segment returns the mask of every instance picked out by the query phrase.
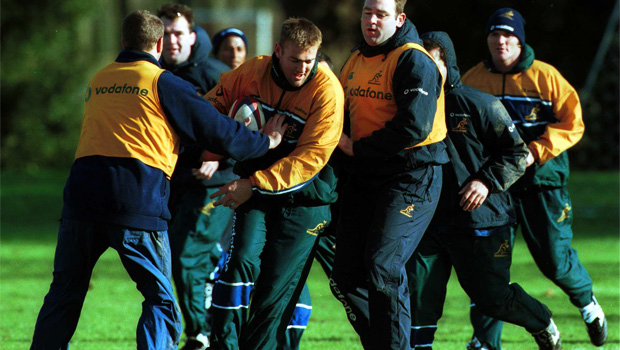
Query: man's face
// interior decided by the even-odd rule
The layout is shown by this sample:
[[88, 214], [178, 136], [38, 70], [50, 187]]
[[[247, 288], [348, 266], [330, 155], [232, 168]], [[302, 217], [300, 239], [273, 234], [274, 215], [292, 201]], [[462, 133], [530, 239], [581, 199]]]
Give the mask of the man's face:
[[444, 78], [445, 80], [447, 77], [447, 68], [445, 63], [441, 58], [441, 53], [440, 49], [436, 47], [428, 51], [428, 53], [432, 56], [436, 63], [440, 71]]
[[284, 45], [276, 42], [275, 51], [276, 55], [280, 62], [280, 66], [289, 84], [295, 87], [299, 87], [304, 84], [311, 72], [315, 62], [318, 50], [318, 45], [306, 48], [302, 48], [291, 42], [285, 42]]
[[188, 60], [191, 54], [192, 45], [194, 45], [196, 38], [196, 34], [189, 28], [189, 24], [184, 16], [179, 16], [172, 21], [166, 18], [161, 18], [164, 25], [163, 56], [166, 63], [172, 65], [178, 65]]
[[239, 37], [235, 35], [230, 35], [224, 39], [220, 45], [217, 57], [218, 59], [232, 68], [235, 69], [243, 63], [245, 62], [247, 53], [245, 44], [243, 40]]
[[395, 4], [395, 0], [366, 0], [363, 8], [361, 20], [361, 27], [364, 39], [369, 46], [376, 46], [381, 44], [393, 36], [397, 29], [403, 25], [406, 17], [405, 13], [396, 14]]
[[498, 62], [506, 65], [510, 65], [518, 60], [521, 53], [521, 45], [519, 39], [511, 33], [503, 30], [494, 30], [487, 36], [487, 43], [489, 50], [494, 62]]

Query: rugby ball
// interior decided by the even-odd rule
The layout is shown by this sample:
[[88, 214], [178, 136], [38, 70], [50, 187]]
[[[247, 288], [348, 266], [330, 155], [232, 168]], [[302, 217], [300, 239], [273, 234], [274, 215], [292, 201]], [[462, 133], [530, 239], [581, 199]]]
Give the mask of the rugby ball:
[[262, 129], [266, 122], [264, 112], [260, 101], [255, 98], [248, 96], [237, 99], [234, 103], [229, 112], [229, 116], [247, 126], [250, 130], [254, 131]]

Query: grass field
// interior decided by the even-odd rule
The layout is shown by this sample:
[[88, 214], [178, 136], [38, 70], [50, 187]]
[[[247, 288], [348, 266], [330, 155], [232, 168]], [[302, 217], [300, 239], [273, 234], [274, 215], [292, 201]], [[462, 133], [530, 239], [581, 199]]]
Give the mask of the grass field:
[[[0, 295], [0, 349], [27, 349], [30, 344], [36, 318], [52, 278], [53, 260], [58, 220], [62, 204], [62, 193], [66, 172], [44, 172], [37, 176], [3, 172], [1, 180]], [[620, 305], [619, 173], [602, 173], [584, 172], [572, 174], [570, 187], [575, 217], [574, 229], [576, 233], [573, 246], [595, 282], [594, 289], [599, 301], [603, 306], [609, 322], [609, 339], [603, 349], [620, 349]], [[91, 289], [87, 296], [78, 328], [71, 343], [71, 349], [135, 349], [135, 327], [141, 311], [141, 296], [123, 269], [115, 252], [109, 249], [102, 257], [94, 270]], [[550, 307], [554, 313], [554, 319], [561, 332], [564, 349], [595, 349], [589, 342], [579, 313], [560, 290], [543, 277], [534, 264], [522, 240], [518, 238], [515, 246], [511, 280], [520, 282], [524, 289]], [[356, 335], [345, 318], [342, 308], [329, 291], [326, 277], [316, 263], [308, 280], [313, 300], [312, 317], [301, 344], [302, 350], [357, 350], [361, 349]], [[467, 341], [471, 336], [468, 314], [469, 301], [453, 277], [435, 343], [435, 349], [464, 349]], [[533, 339], [521, 328], [505, 324], [503, 336], [503, 349], [536, 349]]]

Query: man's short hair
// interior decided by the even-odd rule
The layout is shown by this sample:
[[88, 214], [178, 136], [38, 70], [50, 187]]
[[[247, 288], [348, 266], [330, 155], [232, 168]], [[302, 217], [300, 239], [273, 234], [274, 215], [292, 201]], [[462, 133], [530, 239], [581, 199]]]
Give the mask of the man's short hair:
[[189, 25], [189, 31], [193, 33], [194, 23], [194, 17], [193, 10], [188, 6], [183, 4], [169, 3], [161, 6], [157, 11], [157, 16], [160, 18], [167, 18], [168, 20], [173, 21], [177, 18], [182, 16], [186, 19]]
[[148, 51], [152, 49], [159, 39], [163, 37], [164, 33], [164, 26], [161, 20], [147, 10], [138, 10], [131, 13], [125, 17], [122, 23], [122, 40], [126, 49], [141, 51]]
[[428, 38], [422, 38], [424, 48], [425, 48], [427, 52], [429, 52], [434, 49], [439, 48], [440, 58], [444, 63], [447, 67], [447, 59], [446, 52], [445, 48], [440, 45], [440, 43], [432, 39]]
[[283, 22], [281, 27], [279, 43], [284, 46], [285, 42], [290, 42], [301, 48], [308, 48], [321, 45], [322, 41], [322, 34], [319, 28], [308, 19], [291, 17]]
[[404, 13], [404, 10], [407, 0], [395, 0], [395, 6], [396, 16], [397, 16], [402, 13]]

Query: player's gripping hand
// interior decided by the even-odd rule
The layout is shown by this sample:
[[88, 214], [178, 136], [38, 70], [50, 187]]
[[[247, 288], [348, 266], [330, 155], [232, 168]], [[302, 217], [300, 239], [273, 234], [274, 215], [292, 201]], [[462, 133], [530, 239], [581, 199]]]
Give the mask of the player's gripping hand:
[[264, 134], [268, 136], [270, 140], [270, 144], [269, 149], [272, 149], [276, 147], [281, 143], [283, 136], [286, 131], [288, 124], [284, 123], [285, 115], [277, 114], [268, 120], [263, 129], [259, 130]]
[[480, 207], [486, 199], [490, 190], [487, 187], [482, 181], [477, 180], [473, 180], [466, 184], [459, 192], [460, 195], [462, 195], [460, 205], [465, 211], [471, 211], [476, 209]]
[[214, 207], [215, 206], [223, 205], [229, 207], [233, 210], [237, 208], [251, 197], [252, 193], [252, 185], [250, 179], [239, 179], [231, 182], [223, 186], [216, 192], [211, 195], [210, 198], [213, 199], [219, 196], [225, 195], [214, 203]]
[[204, 161], [199, 169], [192, 169], [192, 174], [196, 179], [201, 180], [208, 180], [212, 178], [212, 177], [219, 167], [219, 162], [217, 161]]

